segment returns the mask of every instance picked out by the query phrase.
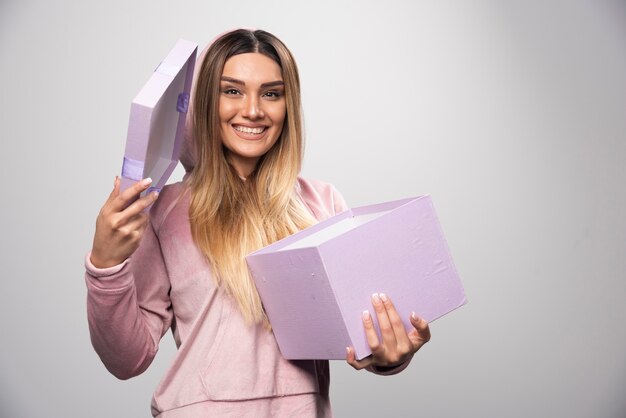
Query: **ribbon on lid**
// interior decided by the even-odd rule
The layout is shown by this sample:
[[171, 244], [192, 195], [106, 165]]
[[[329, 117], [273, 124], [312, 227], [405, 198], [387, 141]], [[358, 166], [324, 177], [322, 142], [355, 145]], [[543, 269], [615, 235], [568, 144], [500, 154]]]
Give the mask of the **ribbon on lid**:
[[183, 92], [178, 95], [177, 106], [177, 111], [180, 113], [187, 113], [190, 99], [190, 94], [186, 92]]
[[145, 165], [143, 161], [131, 159], [131, 158], [124, 157], [122, 168], [122, 177], [137, 181], [142, 180], [143, 178], [144, 165]]

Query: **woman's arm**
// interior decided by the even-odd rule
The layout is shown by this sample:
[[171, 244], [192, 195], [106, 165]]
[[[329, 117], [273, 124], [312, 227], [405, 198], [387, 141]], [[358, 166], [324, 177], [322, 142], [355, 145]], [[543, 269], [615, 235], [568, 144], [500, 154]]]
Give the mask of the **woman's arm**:
[[[109, 371], [120, 379], [127, 379], [141, 373], [148, 367], [157, 351], [160, 338], [168, 329], [173, 318], [169, 298], [169, 283], [157, 235], [148, 217], [142, 210], [155, 200], [147, 197], [126, 205], [148, 185], [139, 183], [133, 188], [119, 194], [119, 181], [116, 180], [115, 189], [103, 207], [98, 218], [93, 250], [86, 257], [87, 310], [90, 334], [94, 348]], [[116, 265], [108, 265], [125, 255], [127, 259]], [[96, 260], [110, 260], [100, 265], [96, 264]], [[95, 249], [100, 249], [98, 257], [94, 257]], [[114, 230], [112, 218], [118, 220]], [[141, 219], [145, 219], [145, 225], [141, 223]]]

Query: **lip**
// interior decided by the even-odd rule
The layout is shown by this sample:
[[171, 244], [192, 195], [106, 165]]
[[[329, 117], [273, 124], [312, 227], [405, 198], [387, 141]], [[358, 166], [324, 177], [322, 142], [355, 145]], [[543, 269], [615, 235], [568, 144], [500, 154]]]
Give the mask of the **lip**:
[[[232, 130], [239, 138], [250, 141], [260, 140], [264, 138], [267, 134], [269, 130], [269, 126], [262, 124], [250, 124], [248, 123], [244, 124], [238, 123], [234, 123], [230, 125]], [[240, 131], [236, 129], [236, 126], [240, 126], [250, 128], [257, 128], [261, 127], [265, 129], [262, 132], [257, 134], [255, 133], [249, 133]]]

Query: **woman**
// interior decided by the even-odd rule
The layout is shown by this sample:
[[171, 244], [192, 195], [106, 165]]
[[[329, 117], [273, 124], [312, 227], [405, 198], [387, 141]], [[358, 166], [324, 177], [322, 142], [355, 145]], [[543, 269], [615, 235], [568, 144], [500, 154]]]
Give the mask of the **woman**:
[[[303, 148], [299, 77], [293, 57], [281, 41], [265, 31], [238, 30], [222, 35], [209, 48], [200, 64], [195, 89], [191, 134], [195, 141], [181, 159], [188, 171], [183, 182], [165, 187], [159, 196], [154, 192], [127, 205], [151, 184], [149, 178], [120, 193], [118, 178], [98, 217], [92, 252], [87, 257], [88, 314], [92, 343], [108, 370], [122, 380], [143, 373], [155, 356], [160, 338], [171, 328], [178, 348], [176, 357], [154, 394], [151, 413], [162, 418], [214, 416], [330, 416], [328, 361], [288, 361], [281, 357], [258, 295], [245, 264], [244, 255], [346, 209], [345, 201], [331, 185], [299, 178]], [[379, 374], [395, 374], [407, 366], [413, 354], [431, 337], [426, 322], [412, 315], [413, 329], [408, 334], [388, 297], [375, 294], [372, 299], [383, 341], [379, 341], [369, 313], [364, 313], [363, 324], [373, 355], [357, 362], [352, 348], [347, 351], [347, 362], [357, 369], [365, 368]], [[142, 210], [154, 203], [149, 216]]]

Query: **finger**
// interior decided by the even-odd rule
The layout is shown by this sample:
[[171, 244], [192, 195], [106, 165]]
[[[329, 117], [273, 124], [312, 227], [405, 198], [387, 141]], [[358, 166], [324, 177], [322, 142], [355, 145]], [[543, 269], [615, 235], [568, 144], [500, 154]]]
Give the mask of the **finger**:
[[398, 350], [402, 353], [408, 353], [411, 349], [411, 342], [407, 334], [407, 331], [401, 318], [391, 300], [386, 294], [380, 293], [380, 298], [386, 310], [397, 344]]
[[158, 192], [155, 191], [137, 200], [121, 212], [118, 212], [110, 214], [107, 219], [107, 227], [114, 231], [122, 231], [127, 230], [127, 225], [137, 216], [143, 212], [145, 208], [146, 208], [158, 198]]
[[422, 317], [417, 316], [414, 311], [411, 315], [410, 320], [414, 328], [408, 335], [416, 351], [420, 348], [431, 339], [431, 334], [429, 326], [427, 322]]
[[119, 194], [120, 183], [119, 178], [118, 176], [115, 176], [114, 183], [114, 187], [112, 191], [110, 193], [105, 203], [101, 209], [100, 214], [106, 213], [109, 206], [113, 204], [112, 202], [116, 199]]
[[147, 225], [149, 217], [149, 215], [143, 212], [136, 215], [127, 222], [119, 231], [130, 237], [133, 237], [137, 235], [141, 236]]
[[365, 310], [362, 314], [362, 319], [365, 330], [366, 336], [367, 341], [371, 351], [374, 356], [381, 356], [384, 352], [384, 347], [380, 343], [376, 330], [373, 323], [373, 320], [369, 311]]
[[142, 198], [136, 200], [122, 211], [120, 214], [120, 219], [121, 223], [127, 223], [130, 219], [143, 212], [143, 211], [157, 200], [159, 193], [155, 191], [145, 196], [141, 197]]
[[133, 185], [122, 192], [118, 193], [115, 199], [114, 198], [113, 208], [115, 211], [120, 212], [123, 210], [145, 190], [152, 184], [152, 180], [148, 177], [133, 184]]
[[121, 228], [117, 231], [118, 235], [118, 241], [120, 245], [122, 245], [132, 253], [137, 248], [145, 230], [148, 224], [142, 224], [134, 228], [129, 227], [125, 226]]
[[116, 197], [119, 193], [120, 187], [120, 183], [121, 183], [118, 176], [115, 176], [114, 183], [114, 187], [111, 193], [110, 192], [109, 200], [111, 200]]
[[378, 323], [382, 338], [384, 346], [391, 347], [395, 347], [397, 343], [394, 331], [391, 325], [387, 312], [387, 310], [380, 297], [376, 292], [372, 296], [372, 304], [375, 310], [377, 315]]
[[351, 347], [346, 347], [347, 353], [346, 361], [356, 370], [360, 370], [371, 365], [372, 363], [372, 355], [368, 356], [360, 360], [356, 360], [356, 355], [354, 349]]

